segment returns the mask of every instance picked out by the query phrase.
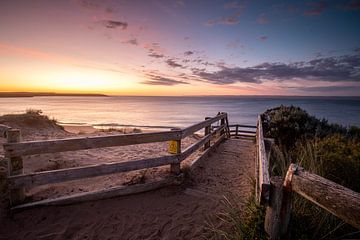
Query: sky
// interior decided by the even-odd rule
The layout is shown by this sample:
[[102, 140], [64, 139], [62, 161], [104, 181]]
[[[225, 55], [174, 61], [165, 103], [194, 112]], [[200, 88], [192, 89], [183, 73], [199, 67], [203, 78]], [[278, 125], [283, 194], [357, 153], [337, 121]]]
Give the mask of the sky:
[[120, 95], [289, 95], [360, 96], [360, 0], [316, 1], [284, 1], [262, 0], [257, 1], [147, 0], [106, 0], [102, 1], [88, 0], [63, 0], [59, 1], [37, 0], [0, 0], [0, 91], [74, 92], [81, 93], [100, 93]]

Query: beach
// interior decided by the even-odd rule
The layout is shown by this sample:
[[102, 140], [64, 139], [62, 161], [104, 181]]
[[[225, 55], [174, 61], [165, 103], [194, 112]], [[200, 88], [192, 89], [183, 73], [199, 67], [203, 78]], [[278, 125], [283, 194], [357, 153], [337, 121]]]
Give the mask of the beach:
[[[184, 185], [169, 187], [149, 192], [103, 200], [80, 203], [67, 206], [41, 207], [14, 213], [7, 212], [7, 199], [2, 199], [1, 224], [5, 227], [1, 229], [0, 239], [120, 239], [184, 239], [200, 239], [212, 235], [211, 226], [217, 226], [223, 224], [216, 216], [226, 208], [224, 201], [225, 196], [231, 199], [239, 198], [238, 205], [243, 207], [251, 193], [253, 166], [238, 168], [239, 161], [224, 162], [224, 158], [210, 158], [208, 163], [199, 163], [199, 167], [192, 174], [197, 177], [187, 179]], [[49, 154], [27, 156], [23, 158], [24, 174], [36, 172], [92, 165], [102, 163], [120, 162], [159, 156], [168, 155], [167, 142], [114, 147]], [[68, 182], [57, 184], [45, 185], [26, 190], [27, 201], [37, 201], [45, 199], [49, 199], [118, 186], [131, 186], [160, 180], [170, 176], [169, 166], [159, 167]], [[18, 120], [22, 117], [4, 123], [10, 126], [19, 128], [23, 131], [22, 140], [26, 141], [112, 135], [132, 130], [99, 130], [90, 126], [76, 125], [61, 127], [50, 121], [46, 121], [40, 124], [30, 124], [26, 121]], [[253, 144], [250, 140], [248, 145], [242, 143], [236, 146], [237, 154], [247, 154], [250, 158], [255, 153], [247, 150]], [[200, 135], [192, 135], [181, 141], [184, 149], [198, 140]], [[202, 150], [198, 150], [182, 163], [183, 169], [201, 154]], [[2, 166], [1, 173], [2, 178], [7, 175], [7, 169]], [[233, 151], [222, 146], [220, 151]], [[0, 145], [4, 144], [6, 139], [0, 138]], [[229, 172], [228, 168], [238, 169], [235, 172]], [[233, 187], [225, 190], [224, 185]], [[253, 164], [245, 162], [241, 165]], [[1, 148], [0, 156], [4, 154]], [[22, 226], [20, 231], [17, 226]]]

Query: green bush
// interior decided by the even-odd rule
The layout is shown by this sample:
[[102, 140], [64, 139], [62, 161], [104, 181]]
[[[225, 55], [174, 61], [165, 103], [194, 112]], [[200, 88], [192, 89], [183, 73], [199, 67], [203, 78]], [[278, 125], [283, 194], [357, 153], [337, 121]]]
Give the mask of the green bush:
[[325, 119], [318, 119], [310, 115], [304, 110], [298, 107], [292, 106], [285, 106], [281, 105], [281, 106], [274, 108], [268, 110], [262, 114], [262, 118], [264, 131], [264, 136], [274, 138], [276, 143], [287, 150], [293, 148], [296, 142], [300, 140], [312, 139], [316, 137], [321, 138], [334, 134], [340, 134], [350, 139], [360, 139], [360, 128], [353, 126], [347, 128], [338, 124], [331, 124]]
[[[270, 163], [270, 175], [274, 176], [278, 175], [285, 176], [287, 169], [291, 162], [297, 163], [306, 170], [317, 174], [353, 190], [359, 192], [360, 188], [360, 128], [354, 126], [347, 128], [337, 124], [329, 124], [327, 120], [323, 119], [317, 119], [300, 108], [292, 106], [281, 106], [266, 111], [262, 116], [265, 136], [274, 138], [276, 144], [271, 148]], [[341, 239], [345, 237], [360, 237], [358, 231], [324, 210], [316, 206], [298, 195], [295, 195], [293, 202], [292, 219], [289, 228], [291, 239]]]

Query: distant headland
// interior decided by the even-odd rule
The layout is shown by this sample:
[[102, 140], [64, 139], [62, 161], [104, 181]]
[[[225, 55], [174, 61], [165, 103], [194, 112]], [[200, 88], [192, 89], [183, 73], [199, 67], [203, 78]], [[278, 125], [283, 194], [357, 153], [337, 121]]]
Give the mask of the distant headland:
[[101, 94], [96, 94], [78, 93], [62, 93], [44, 92], [0, 92], [0, 98], [5, 98], [24, 97], [30, 97], [49, 96], [72, 96], [91, 97], [107, 97], [107, 95]]

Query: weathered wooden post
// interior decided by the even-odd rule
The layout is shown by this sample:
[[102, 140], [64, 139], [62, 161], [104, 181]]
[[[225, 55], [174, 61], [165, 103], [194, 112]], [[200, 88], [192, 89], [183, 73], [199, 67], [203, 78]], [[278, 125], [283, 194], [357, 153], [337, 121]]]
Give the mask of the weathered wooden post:
[[235, 136], [238, 137], [238, 131], [239, 125], [237, 123], [236, 127], [236, 131]]
[[[11, 156], [11, 152], [5, 151], [5, 156], [8, 161], [8, 175], [11, 176], [16, 175], [23, 174], [23, 164], [22, 157], [20, 156]], [[23, 187], [19, 188], [13, 189], [8, 190], [10, 191], [10, 203], [12, 206], [23, 202], [25, 198], [25, 192]], [[6, 134], [8, 143], [17, 143], [21, 141], [21, 133], [19, 129], [9, 129]]]
[[292, 195], [291, 182], [293, 174], [297, 171], [295, 165], [291, 164], [287, 173], [284, 182], [281, 177], [277, 176], [271, 178], [270, 200], [269, 205], [266, 210], [265, 223], [265, 230], [269, 237], [269, 239], [280, 239], [286, 235], [288, 231], [288, 227], [290, 219], [291, 211], [291, 199]]
[[[221, 127], [225, 125], [225, 118], [222, 118], [221, 121], [220, 127], [221, 125]], [[221, 136], [225, 133], [225, 129], [223, 129], [222, 131], [221, 129], [220, 136]], [[222, 114], [224, 113], [219, 113]]]
[[[206, 135], [210, 134], [211, 130], [211, 124], [205, 127], [205, 131], [204, 135], [206, 136]], [[210, 146], [210, 138], [209, 141], [204, 144], [204, 150], [208, 149]], [[211, 119], [210, 117], [206, 117], [205, 120]]]
[[[169, 153], [174, 154], [181, 154], [181, 139], [179, 140], [173, 140], [169, 141], [168, 149]], [[173, 163], [170, 165], [170, 169], [171, 173], [178, 174], [180, 174], [180, 162], [178, 163]], [[181, 129], [177, 128], [174, 128], [170, 130], [173, 131], [177, 131]]]

